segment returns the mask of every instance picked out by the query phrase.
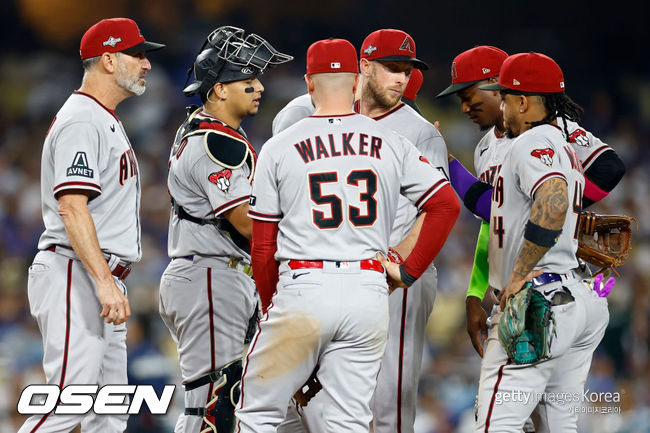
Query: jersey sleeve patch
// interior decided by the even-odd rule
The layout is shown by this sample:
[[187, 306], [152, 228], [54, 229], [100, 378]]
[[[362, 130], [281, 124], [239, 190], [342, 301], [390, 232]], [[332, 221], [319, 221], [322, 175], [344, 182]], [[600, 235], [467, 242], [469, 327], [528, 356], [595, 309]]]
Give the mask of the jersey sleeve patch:
[[554, 150], [550, 148], [545, 148], [541, 149], [536, 149], [531, 152], [532, 156], [539, 159], [545, 165], [550, 167], [553, 163], [553, 158], [555, 154]]
[[574, 143], [580, 146], [585, 147], [589, 147], [591, 144], [588, 138], [586, 131], [582, 129], [578, 128], [569, 134], [569, 142]]
[[233, 172], [229, 169], [223, 169], [223, 170], [216, 172], [211, 173], [208, 177], [209, 181], [217, 186], [222, 192], [227, 192], [230, 186], [230, 179]]
[[77, 176], [89, 178], [94, 178], [94, 170], [89, 167], [88, 160], [86, 152], [80, 151], [76, 153], [71, 165], [66, 169], [66, 176]]
[[249, 147], [245, 140], [241, 139], [220, 131], [210, 130], [205, 133], [204, 138], [204, 146], [207, 153], [211, 160], [218, 164], [230, 169], [236, 169], [242, 166], [246, 160], [250, 152]]

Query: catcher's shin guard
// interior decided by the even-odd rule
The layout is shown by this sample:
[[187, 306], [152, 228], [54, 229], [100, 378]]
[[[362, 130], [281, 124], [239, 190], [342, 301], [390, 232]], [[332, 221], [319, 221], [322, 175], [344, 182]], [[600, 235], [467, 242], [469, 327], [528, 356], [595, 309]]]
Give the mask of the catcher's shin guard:
[[234, 410], [240, 396], [241, 391], [240, 386], [242, 371], [242, 363], [240, 358], [196, 380], [185, 385], [186, 392], [210, 383], [214, 383], [213, 390], [205, 407], [195, 408], [185, 408], [185, 415], [199, 416], [203, 418], [201, 433], [231, 433], [234, 429], [235, 423]]

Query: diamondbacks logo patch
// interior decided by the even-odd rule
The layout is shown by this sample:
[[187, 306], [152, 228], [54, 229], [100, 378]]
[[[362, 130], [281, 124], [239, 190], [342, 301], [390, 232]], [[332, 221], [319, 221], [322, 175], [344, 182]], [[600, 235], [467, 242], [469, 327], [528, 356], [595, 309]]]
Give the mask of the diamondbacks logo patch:
[[532, 156], [540, 159], [542, 163], [543, 163], [548, 166], [551, 166], [553, 162], [554, 151], [550, 148], [547, 148], [543, 149], [536, 149], [531, 152]]
[[230, 184], [229, 180], [233, 172], [229, 169], [223, 169], [222, 171], [216, 172], [210, 174], [208, 180], [212, 183], [216, 184], [218, 188], [224, 192], [228, 191]]
[[569, 136], [569, 142], [578, 144], [580, 146], [585, 147], [589, 147], [590, 145], [587, 135], [585, 131], [581, 129], [576, 129], [576, 130], [572, 132]]
[[399, 50], [403, 51], [407, 51], [411, 53], [414, 53], [413, 43], [409, 37], [407, 35], [399, 48]]
[[67, 176], [78, 176], [90, 178], [93, 178], [94, 170], [90, 169], [88, 163], [87, 157], [85, 152], [77, 152], [74, 158], [71, 166], [67, 168], [66, 173]]

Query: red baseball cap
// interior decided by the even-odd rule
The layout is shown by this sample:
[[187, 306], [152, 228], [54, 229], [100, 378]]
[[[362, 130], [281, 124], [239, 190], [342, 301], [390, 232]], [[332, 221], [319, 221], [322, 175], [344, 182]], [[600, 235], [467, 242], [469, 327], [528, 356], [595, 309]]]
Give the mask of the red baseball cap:
[[393, 29], [382, 29], [371, 33], [365, 39], [362, 44], [360, 57], [368, 60], [387, 61], [408, 61], [413, 62], [413, 67], [417, 69], [427, 70], [429, 68], [427, 64], [416, 58], [416, 46], [412, 37], [405, 32]]
[[126, 18], [114, 18], [102, 20], [91, 27], [86, 31], [81, 40], [80, 47], [80, 56], [82, 60], [98, 56], [104, 53], [152, 51], [160, 49], [165, 47], [165, 45], [146, 41], [141, 34], [137, 25], [133, 20]]
[[529, 52], [531, 53], [521, 53], [510, 56], [503, 63], [498, 83], [488, 84], [478, 87], [483, 90], [504, 90], [507, 92], [518, 94], [535, 94], [556, 93], [565, 92], [565, 86], [563, 72], [559, 66], [554, 60], [547, 56], [539, 53]]
[[330, 73], [359, 73], [357, 54], [355, 47], [349, 41], [342, 39], [328, 39], [315, 42], [308, 48], [307, 55], [307, 74]]
[[439, 97], [450, 95], [469, 87], [480, 81], [495, 77], [499, 75], [502, 64], [508, 56], [506, 52], [498, 48], [491, 46], [477, 46], [460, 54], [453, 59], [451, 71], [452, 84], [436, 96]]
[[413, 69], [410, 76], [408, 83], [404, 92], [403, 97], [409, 100], [414, 101], [416, 100], [417, 94], [423, 82], [423, 75], [421, 71], [417, 69]]

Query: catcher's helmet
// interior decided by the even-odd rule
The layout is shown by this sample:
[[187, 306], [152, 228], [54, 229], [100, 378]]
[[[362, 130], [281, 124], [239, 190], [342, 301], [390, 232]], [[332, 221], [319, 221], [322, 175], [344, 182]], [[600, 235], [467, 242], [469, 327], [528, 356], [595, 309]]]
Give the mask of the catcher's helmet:
[[199, 94], [204, 102], [215, 83], [224, 83], [247, 79], [261, 75], [266, 68], [290, 61], [294, 57], [279, 52], [272, 47], [266, 40], [253, 33], [245, 35], [245, 30], [231, 26], [222, 26], [213, 31], [207, 38], [195, 60], [193, 67], [188, 72], [188, 80], [193, 69], [195, 80], [182, 91], [187, 96]]

